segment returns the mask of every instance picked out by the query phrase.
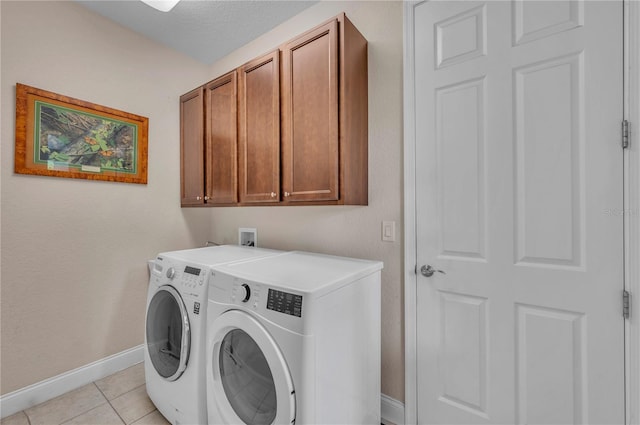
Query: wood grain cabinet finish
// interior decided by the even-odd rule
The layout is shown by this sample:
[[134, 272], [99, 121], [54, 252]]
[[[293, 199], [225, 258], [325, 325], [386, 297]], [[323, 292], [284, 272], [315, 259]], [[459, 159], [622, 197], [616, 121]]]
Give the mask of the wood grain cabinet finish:
[[276, 50], [249, 62], [237, 69], [181, 97], [182, 206], [264, 205], [368, 205], [368, 92], [367, 41], [345, 15], [341, 14], [281, 46]]
[[203, 145], [204, 123], [204, 89], [200, 87], [180, 97], [180, 108], [181, 172], [181, 206], [198, 206], [204, 204], [204, 152]]
[[345, 15], [341, 15], [311, 30], [282, 46], [282, 180], [283, 202], [288, 203], [309, 203], [366, 205], [368, 201], [368, 110], [367, 42]]
[[238, 111], [239, 131], [239, 183], [241, 203], [263, 203], [278, 202], [280, 195], [280, 104], [279, 53], [277, 50], [243, 65], [238, 71], [239, 79]]
[[237, 102], [237, 73], [233, 71], [205, 85], [205, 135], [206, 157], [205, 168], [206, 172], [205, 189], [205, 203], [215, 205], [221, 205], [236, 204], [238, 200], [237, 191]]

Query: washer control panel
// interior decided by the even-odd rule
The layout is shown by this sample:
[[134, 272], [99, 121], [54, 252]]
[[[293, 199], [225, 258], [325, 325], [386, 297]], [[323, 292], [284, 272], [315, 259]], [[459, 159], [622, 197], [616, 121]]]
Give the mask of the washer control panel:
[[157, 284], [171, 284], [183, 294], [198, 298], [202, 298], [206, 293], [207, 287], [206, 283], [209, 270], [196, 265], [190, 265], [167, 258], [158, 257], [154, 269], [155, 280]]
[[182, 274], [181, 282], [184, 287], [193, 288], [200, 286], [204, 286], [205, 274], [200, 268], [193, 267], [189, 266], [185, 266], [184, 271]]
[[175, 268], [173, 267], [169, 267], [166, 272], [166, 277], [169, 279], [173, 279], [175, 276]]

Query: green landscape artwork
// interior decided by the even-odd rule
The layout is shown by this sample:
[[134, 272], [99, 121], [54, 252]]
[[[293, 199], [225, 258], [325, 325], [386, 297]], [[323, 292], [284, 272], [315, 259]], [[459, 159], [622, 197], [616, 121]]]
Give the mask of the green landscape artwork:
[[108, 171], [136, 174], [137, 160], [137, 127], [129, 123], [108, 118], [40, 101], [35, 101], [34, 163], [46, 164], [49, 169], [74, 168], [85, 171], [101, 172]]

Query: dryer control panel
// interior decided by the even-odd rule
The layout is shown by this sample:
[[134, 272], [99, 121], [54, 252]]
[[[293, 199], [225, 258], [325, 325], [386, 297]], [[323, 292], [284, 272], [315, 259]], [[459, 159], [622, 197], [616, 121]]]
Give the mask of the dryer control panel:
[[302, 296], [282, 291], [269, 288], [268, 290], [267, 303], [266, 308], [278, 312], [294, 316], [301, 317], [302, 309]]
[[250, 280], [220, 272], [213, 269], [210, 274], [208, 295], [209, 307], [225, 306], [224, 308], [234, 308], [246, 310], [265, 318], [281, 326], [294, 332], [303, 333], [305, 324], [304, 315], [309, 315], [311, 310], [304, 293], [297, 293], [292, 290], [274, 285]]
[[260, 286], [255, 284], [251, 285], [248, 284], [239, 280], [235, 280], [233, 284], [231, 292], [231, 301], [243, 304], [245, 304], [249, 307], [252, 307], [255, 311], [260, 304], [261, 298], [261, 290]]

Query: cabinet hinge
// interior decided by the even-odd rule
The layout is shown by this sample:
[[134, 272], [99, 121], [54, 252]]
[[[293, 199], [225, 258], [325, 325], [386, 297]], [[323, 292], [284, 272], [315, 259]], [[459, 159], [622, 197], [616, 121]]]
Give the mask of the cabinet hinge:
[[629, 319], [630, 317], [631, 301], [631, 294], [627, 290], [623, 290], [623, 295], [622, 299], [623, 303], [623, 316], [625, 319]]
[[629, 147], [630, 140], [629, 127], [629, 121], [627, 120], [623, 120], [622, 123], [622, 148], [625, 149]]

